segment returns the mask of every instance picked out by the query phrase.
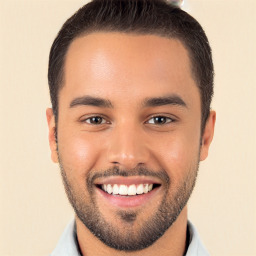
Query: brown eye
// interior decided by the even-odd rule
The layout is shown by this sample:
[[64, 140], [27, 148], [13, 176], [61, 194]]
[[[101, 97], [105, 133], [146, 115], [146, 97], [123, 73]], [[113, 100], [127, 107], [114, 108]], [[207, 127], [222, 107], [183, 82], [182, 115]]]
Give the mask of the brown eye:
[[153, 118], [149, 119], [148, 123], [151, 124], [158, 125], [162, 125], [173, 122], [173, 119], [169, 118], [170, 117], [160, 116], [154, 116], [156, 117], [151, 117]]
[[106, 122], [107, 121], [103, 118], [99, 116], [92, 116], [94, 117], [87, 118], [85, 121], [85, 122], [90, 124], [95, 125], [105, 124]]

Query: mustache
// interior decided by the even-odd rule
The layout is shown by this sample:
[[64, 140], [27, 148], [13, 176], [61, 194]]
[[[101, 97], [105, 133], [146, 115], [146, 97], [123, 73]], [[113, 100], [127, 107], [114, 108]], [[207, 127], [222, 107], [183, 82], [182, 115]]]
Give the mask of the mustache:
[[88, 176], [86, 180], [87, 181], [87, 185], [91, 186], [97, 178], [105, 178], [113, 176], [120, 176], [124, 177], [139, 176], [146, 176], [155, 177], [159, 179], [168, 186], [169, 186], [170, 182], [170, 179], [168, 175], [165, 170], [154, 171], [144, 167], [141, 167], [129, 170], [121, 169], [118, 167], [113, 167], [108, 169], [99, 171], [92, 171]]

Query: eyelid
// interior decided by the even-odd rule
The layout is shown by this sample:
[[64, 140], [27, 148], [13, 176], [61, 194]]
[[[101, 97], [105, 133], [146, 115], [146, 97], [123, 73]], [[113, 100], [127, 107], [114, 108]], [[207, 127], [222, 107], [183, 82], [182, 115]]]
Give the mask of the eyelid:
[[[79, 117], [79, 122], [90, 124], [91, 123], [86, 122], [87, 120], [95, 117], [99, 117], [103, 119], [104, 121], [105, 122], [101, 124], [109, 124], [111, 123], [105, 115], [94, 113], [96, 114], [91, 114], [85, 115], [80, 118]], [[155, 114], [148, 117], [145, 123], [148, 124], [150, 124], [149, 121], [150, 120], [157, 117], [162, 117], [172, 120], [167, 122], [164, 124], [168, 124], [171, 123], [176, 122], [178, 118], [173, 116], [174, 115], [170, 116], [170, 114]]]
[[105, 122], [100, 124], [106, 124], [110, 123], [106, 117], [104, 115], [100, 114], [88, 114], [90, 115], [85, 115], [80, 118], [79, 117], [79, 122], [85, 123], [87, 124], [94, 125], [96, 124], [91, 124], [87, 122], [86, 121], [90, 119], [95, 117], [99, 117], [103, 119]]
[[[84, 122], [89, 124], [92, 125], [100, 125], [108, 123], [107, 122], [105, 119], [100, 117], [102, 120], [103, 121], [99, 124], [95, 124], [87, 122], [89, 120], [95, 117], [90, 117], [86, 119], [85, 118]], [[95, 116], [98, 117], [100, 116]]]
[[[157, 117], [163, 117], [167, 119], [169, 119], [172, 121], [169, 121], [161, 125], [169, 124], [174, 122], [177, 121], [177, 118], [174, 117], [166, 114], [156, 114], [151, 116], [150, 116], [145, 123], [150, 124], [149, 121], [150, 120]], [[155, 125], [157, 125], [156, 123]]]

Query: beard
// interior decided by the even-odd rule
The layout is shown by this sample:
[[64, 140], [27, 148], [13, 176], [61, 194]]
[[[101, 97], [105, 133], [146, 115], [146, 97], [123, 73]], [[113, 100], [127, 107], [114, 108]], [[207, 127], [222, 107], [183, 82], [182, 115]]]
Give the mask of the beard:
[[[77, 191], [77, 187], [67, 175], [72, 170], [65, 170], [59, 153], [59, 162], [63, 183], [68, 198], [77, 216], [84, 225], [93, 234], [106, 245], [117, 250], [124, 251], [136, 251], [144, 249], [150, 246], [162, 236], [172, 225], [176, 220], [180, 213], [187, 203], [195, 185], [199, 164], [199, 160], [190, 167], [187, 174], [176, 188], [173, 188], [172, 182], [165, 170], [154, 171], [144, 168], [139, 168], [131, 170], [121, 170], [115, 167], [107, 170], [99, 171], [92, 171], [88, 173], [84, 183], [84, 191]], [[116, 212], [117, 218], [127, 225], [123, 228], [105, 219], [98, 206], [95, 199], [95, 186], [93, 182], [96, 178], [114, 176], [141, 176], [139, 175], [158, 177], [163, 182], [161, 185], [164, 189], [164, 194], [160, 203], [156, 211], [147, 219], [140, 221], [136, 221], [143, 210], [120, 210]], [[135, 222], [139, 228], [134, 228]]]

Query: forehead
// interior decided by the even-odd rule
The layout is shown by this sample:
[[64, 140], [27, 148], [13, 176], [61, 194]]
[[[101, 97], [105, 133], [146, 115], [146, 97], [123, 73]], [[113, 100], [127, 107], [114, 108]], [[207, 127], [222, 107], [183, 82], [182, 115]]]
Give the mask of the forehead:
[[150, 97], [150, 94], [156, 94], [177, 93], [185, 95], [198, 92], [196, 85], [191, 72], [190, 62], [187, 50], [179, 40], [153, 35], [143, 35], [107, 32], [94, 33], [75, 39], [71, 44], [68, 50], [64, 70], [64, 86], [62, 90], [73, 96], [81, 96], [81, 94], [98, 94], [95, 96], [112, 97], [118, 96], [143, 97]]

